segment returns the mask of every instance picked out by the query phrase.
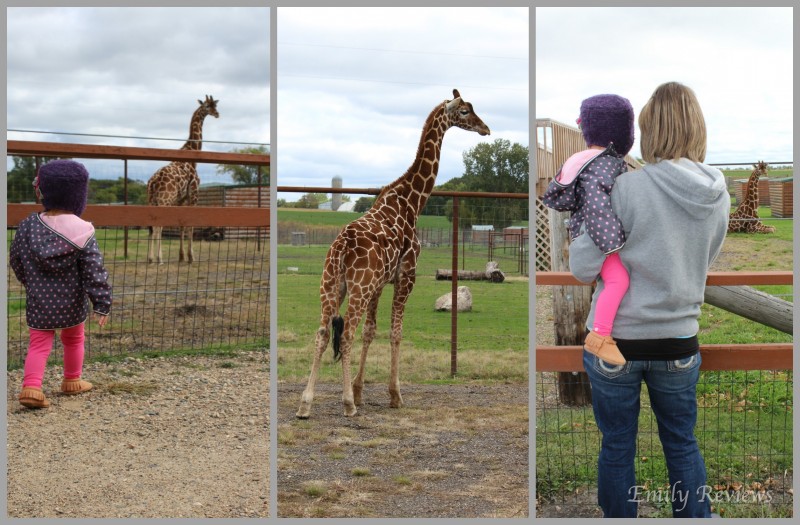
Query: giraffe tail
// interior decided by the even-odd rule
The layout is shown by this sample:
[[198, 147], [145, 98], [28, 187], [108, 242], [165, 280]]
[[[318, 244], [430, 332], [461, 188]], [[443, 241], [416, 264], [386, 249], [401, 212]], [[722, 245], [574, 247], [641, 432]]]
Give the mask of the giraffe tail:
[[333, 356], [334, 362], [338, 362], [341, 357], [340, 347], [341, 339], [344, 328], [344, 319], [338, 315], [332, 318], [332, 343], [334, 355]]

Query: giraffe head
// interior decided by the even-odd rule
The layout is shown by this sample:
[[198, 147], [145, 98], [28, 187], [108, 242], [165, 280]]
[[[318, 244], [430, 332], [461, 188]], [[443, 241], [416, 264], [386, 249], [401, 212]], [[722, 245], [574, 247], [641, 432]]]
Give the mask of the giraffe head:
[[456, 88], [452, 91], [454, 96], [453, 100], [445, 101], [445, 114], [449, 120], [451, 126], [455, 126], [468, 131], [474, 131], [483, 136], [490, 135], [490, 128], [475, 114], [472, 104], [463, 100]]
[[197, 100], [200, 105], [199, 111], [202, 117], [209, 115], [219, 119], [219, 114], [216, 106], [219, 100], [214, 100], [212, 96], [205, 95], [205, 101]]

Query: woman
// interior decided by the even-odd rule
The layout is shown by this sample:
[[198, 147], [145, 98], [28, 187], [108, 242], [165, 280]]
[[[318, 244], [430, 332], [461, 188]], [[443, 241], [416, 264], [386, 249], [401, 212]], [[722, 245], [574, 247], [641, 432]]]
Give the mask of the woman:
[[[612, 204], [624, 227], [627, 243], [619, 255], [630, 276], [630, 286], [619, 307], [612, 334], [627, 362], [623, 365], [612, 365], [585, 351], [583, 363], [591, 381], [594, 414], [603, 438], [598, 464], [598, 501], [606, 517], [636, 517], [638, 504], [649, 495], [636, 485], [634, 463], [642, 380], [647, 384], [651, 405], [655, 414], [669, 472], [670, 492], [660, 496], [671, 498], [674, 517], [710, 517], [710, 503], [707, 498], [705, 466], [694, 435], [697, 412], [696, 388], [701, 360], [697, 336], [700, 311], [708, 268], [720, 251], [726, 233], [730, 202], [722, 172], [703, 163], [706, 150], [706, 130], [703, 115], [692, 89], [672, 81], [658, 87], [640, 113], [641, 153], [647, 164], [641, 169], [620, 175], [611, 194]], [[593, 326], [597, 296], [603, 291], [603, 281], [598, 278], [605, 256], [584, 232], [570, 246], [570, 270], [582, 282], [598, 281], [586, 326]]]

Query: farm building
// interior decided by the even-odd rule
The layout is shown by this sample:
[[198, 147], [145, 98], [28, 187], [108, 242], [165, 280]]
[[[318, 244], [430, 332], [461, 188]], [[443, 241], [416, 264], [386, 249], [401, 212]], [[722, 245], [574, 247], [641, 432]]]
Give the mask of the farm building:
[[769, 196], [772, 216], [780, 218], [793, 218], [793, 177], [788, 177], [779, 179], [771, 179], [769, 182]]
[[[759, 206], [770, 206], [770, 179], [760, 178], [758, 184]], [[742, 202], [743, 196], [749, 179], [737, 179], [732, 182], [733, 193], [735, 197], [737, 205]]]
[[[200, 186], [197, 205], [204, 207], [224, 207], [269, 208], [269, 186], [216, 185]], [[227, 238], [241, 238], [247, 236], [254, 237], [256, 230], [247, 228], [243, 229], [235, 228], [194, 228], [194, 239], [219, 240]], [[181, 234], [178, 228], [169, 228], [165, 227], [162, 234], [165, 237], [177, 237]], [[261, 236], [268, 235], [265, 230]]]

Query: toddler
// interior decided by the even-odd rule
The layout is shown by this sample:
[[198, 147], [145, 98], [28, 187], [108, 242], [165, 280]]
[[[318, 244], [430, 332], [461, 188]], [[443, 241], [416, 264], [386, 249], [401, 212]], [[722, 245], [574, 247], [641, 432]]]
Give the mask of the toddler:
[[591, 97], [582, 102], [578, 124], [588, 149], [570, 156], [556, 175], [543, 196], [543, 203], [555, 210], [572, 212], [569, 224], [570, 238], [574, 239], [584, 230], [606, 256], [600, 274], [604, 287], [597, 300], [594, 324], [586, 338], [584, 348], [610, 364], [620, 365], [626, 362], [611, 334], [618, 307], [629, 286], [629, 276], [618, 255], [625, 242], [623, 227], [611, 207], [610, 194], [617, 176], [628, 170], [624, 157], [630, 150], [634, 141], [634, 115], [631, 103], [625, 98], [610, 93]]
[[30, 338], [19, 402], [30, 409], [48, 407], [49, 403], [41, 388], [46, 364], [55, 336], [55, 330], [59, 330], [64, 349], [64, 376], [60, 391], [68, 396], [91, 390], [92, 384], [81, 379], [84, 354], [84, 323], [89, 313], [89, 298], [93, 306], [94, 316], [100, 327], [104, 326], [110, 313], [112, 298], [111, 288], [91, 223], [80, 218], [87, 202], [89, 174], [83, 164], [70, 160], [54, 160], [41, 166], [33, 184], [45, 211], [31, 214], [20, 223], [10, 248], [10, 264], [18, 280], [24, 285], [26, 293], [26, 316]]

